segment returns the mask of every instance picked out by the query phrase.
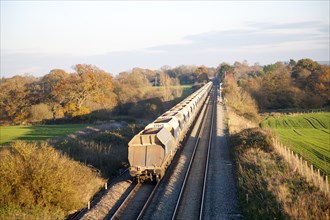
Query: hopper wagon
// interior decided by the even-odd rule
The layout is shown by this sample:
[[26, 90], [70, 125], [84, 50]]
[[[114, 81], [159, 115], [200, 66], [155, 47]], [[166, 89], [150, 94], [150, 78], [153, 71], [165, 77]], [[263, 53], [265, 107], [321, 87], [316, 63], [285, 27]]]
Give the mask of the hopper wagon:
[[167, 168], [171, 163], [175, 154], [181, 145], [181, 143], [184, 139], [202, 108], [212, 87], [212, 82], [209, 82], [186, 98], [182, 101], [160, 116], [154, 121], [146, 126], [145, 128], [132, 138], [132, 139], [128, 144], [128, 157], [130, 165], [129, 170], [131, 176], [135, 178], [141, 183], [145, 180], [158, 181], [163, 177]]

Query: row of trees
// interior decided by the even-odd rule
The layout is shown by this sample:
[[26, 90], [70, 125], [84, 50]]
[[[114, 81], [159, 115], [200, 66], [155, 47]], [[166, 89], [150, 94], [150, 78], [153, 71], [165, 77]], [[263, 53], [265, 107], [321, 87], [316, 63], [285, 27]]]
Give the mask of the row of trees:
[[30, 76], [17, 76], [7, 79], [2, 79], [0, 96], [1, 100], [1, 119], [3, 122], [7, 121], [17, 123], [25, 122], [28, 120], [36, 121], [44, 119], [54, 119], [66, 117], [72, 117], [87, 114], [98, 108], [111, 108], [116, 105], [116, 98], [113, 90], [114, 86], [113, 77], [101, 70], [90, 65], [81, 65], [79, 64], [75, 66], [75, 72], [71, 74], [59, 69], [54, 69], [48, 74], [41, 78], [37, 78]]
[[182, 66], [171, 69], [170, 67], [164, 67], [159, 70], [152, 70], [135, 68], [131, 71], [119, 73], [116, 77], [92, 65], [78, 64], [74, 66], [74, 73], [69, 73], [60, 69], [54, 69], [48, 74], [40, 78], [29, 76], [15, 76], [11, 78], [2, 78], [0, 88], [0, 124], [13, 123], [18, 124], [32, 122], [37, 122], [48, 119], [73, 118], [79, 116], [87, 115], [91, 113], [106, 110], [106, 114], [113, 113], [121, 114], [124, 109], [126, 113], [134, 115], [134, 111], [137, 111], [136, 103], [146, 100], [153, 100], [149, 103], [144, 103], [140, 113], [148, 108], [151, 112], [155, 110], [159, 107], [159, 103], [167, 102], [182, 95], [182, 89], [178, 85], [182, 84], [200, 82], [208, 80], [209, 69], [204, 66], [199, 67], [191, 66]]
[[204, 66], [180, 66], [173, 68], [165, 66], [158, 70], [135, 68], [130, 71], [120, 73], [116, 77], [92, 65], [78, 64], [74, 66], [74, 72], [70, 73], [60, 69], [51, 70], [49, 74], [39, 78], [31, 76], [15, 76], [11, 78], [2, 78], [0, 86], [0, 124], [13, 123], [18, 124], [32, 122], [37, 122], [47, 119], [72, 118], [102, 111], [107, 115], [112, 114], [127, 114], [135, 116], [141, 116], [163, 111], [162, 104], [182, 95], [182, 90], [178, 85], [204, 82], [216, 75], [231, 83], [227, 87], [227, 92], [232, 90], [232, 95], [238, 97], [236, 104], [238, 109], [250, 98], [256, 101], [256, 105], [262, 110], [285, 108], [317, 108], [329, 105], [330, 93], [329, 89], [330, 67], [326, 65], [321, 65], [311, 59], [302, 59], [297, 62], [293, 60], [287, 63], [279, 62], [264, 66], [257, 64], [250, 66], [245, 62], [236, 62], [232, 65], [223, 63], [216, 68], [208, 68]]
[[[292, 108], [320, 108], [330, 105], [330, 66], [326, 65], [322, 65], [310, 59], [302, 59], [297, 62], [291, 59], [289, 63], [276, 62], [278, 63], [262, 66], [256, 64], [250, 67], [246, 62], [240, 63], [237, 62], [232, 65], [224, 63], [218, 67], [218, 75], [224, 79], [227, 84], [227, 93], [229, 88], [236, 87], [231, 93], [236, 92], [237, 100], [241, 100], [248, 99], [248, 96], [252, 97], [255, 101], [260, 110], [266, 110]], [[240, 103], [235, 101], [237, 106]]]

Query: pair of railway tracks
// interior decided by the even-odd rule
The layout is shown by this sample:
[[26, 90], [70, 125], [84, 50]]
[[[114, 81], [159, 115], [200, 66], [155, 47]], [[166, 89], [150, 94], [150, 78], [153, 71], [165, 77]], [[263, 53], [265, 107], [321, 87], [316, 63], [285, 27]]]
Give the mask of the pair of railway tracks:
[[[213, 125], [215, 110], [214, 90], [212, 90], [210, 94], [210, 98], [205, 102], [209, 105], [202, 110], [202, 122], [198, 125], [199, 127], [197, 133], [198, 137], [194, 145], [194, 149], [190, 160], [180, 192], [179, 196], [176, 201], [175, 207], [171, 217], [169, 215], [168, 218], [177, 219], [195, 219], [198, 215], [200, 220], [203, 215], [204, 199], [205, 195], [206, 181], [210, 148], [212, 144]], [[135, 185], [116, 211], [110, 219], [142, 219], [146, 210], [151, 202], [159, 186], [165, 178], [156, 184], [148, 182], [142, 183], [134, 183]]]
[[212, 146], [214, 126], [215, 110], [216, 105], [214, 89], [211, 92], [211, 97], [209, 103], [210, 109], [209, 107], [210, 114], [205, 119], [194, 147], [193, 154], [190, 160], [180, 192], [175, 208], [172, 215], [172, 220], [177, 219], [203, 219], [203, 212], [205, 200], [206, 188], [210, 155], [210, 151]]

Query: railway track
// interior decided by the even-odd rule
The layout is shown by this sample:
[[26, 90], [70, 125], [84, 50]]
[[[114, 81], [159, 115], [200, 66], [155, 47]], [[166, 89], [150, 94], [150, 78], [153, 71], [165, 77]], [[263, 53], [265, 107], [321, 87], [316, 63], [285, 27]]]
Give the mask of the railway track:
[[215, 109], [216, 104], [214, 96], [216, 91], [212, 90], [211, 95], [209, 102], [209, 106], [207, 116], [202, 125], [202, 129], [198, 136], [185, 176], [175, 208], [172, 215], [172, 219], [203, 219], [203, 214], [205, 193], [207, 181], [209, 160], [213, 137], [213, 133]]
[[66, 220], [75, 220], [79, 219], [81, 214], [82, 214], [82, 210], [81, 210], [79, 211], [78, 211], [72, 214], [68, 217], [67, 216]]
[[[165, 176], [161, 181], [154, 185], [148, 182], [140, 184], [139, 183], [134, 187], [126, 198], [121, 204], [120, 206], [110, 219], [146, 219], [145, 212], [149, 207], [149, 204], [154, 202], [153, 198], [158, 189], [159, 186], [167, 183]], [[206, 117], [207, 107], [205, 107], [201, 112], [202, 121], [204, 121]], [[198, 134], [203, 128], [203, 123], [199, 122], [198, 129]], [[209, 98], [206, 102], [207, 103], [209, 102]], [[152, 188], [153, 185], [153, 190]]]
[[209, 136], [207, 152], [207, 159], [206, 159], [204, 175], [203, 184], [202, 194], [200, 208], [200, 212], [199, 219], [201, 219], [203, 218], [204, 210], [204, 203], [206, 195], [206, 189], [208, 174], [210, 160], [210, 156], [211, 148], [213, 143], [214, 131], [214, 126], [216, 110], [217, 100], [217, 91], [215, 90], [213, 90], [212, 107], [211, 118], [211, 122]]
[[[186, 175], [190, 160], [193, 156], [194, 149], [198, 149], [195, 147], [201, 142], [205, 141], [204, 135], [208, 132], [203, 130], [208, 126], [205, 126], [207, 120], [210, 105], [213, 103], [210, 99], [211, 95], [209, 95], [200, 113], [195, 122], [184, 146], [176, 156], [164, 177], [162, 183], [157, 191], [155, 196], [148, 209], [143, 216], [143, 219], [171, 219], [173, 215], [174, 210], [177, 204], [178, 199], [184, 180], [185, 175]], [[189, 219], [189, 217], [184, 217], [185, 219]], [[199, 154], [195, 152], [195, 156]]]
[[[187, 168], [189, 158], [194, 158], [194, 161], [203, 161], [203, 163], [197, 162], [200, 165], [195, 165], [192, 161], [190, 166], [199, 166], [200, 170], [205, 170], [207, 162], [206, 158], [209, 152], [204, 149], [206, 145], [210, 145], [208, 141], [210, 134], [210, 123], [213, 119], [214, 112], [213, 108], [215, 104], [213, 99], [214, 91], [212, 90], [195, 122], [188, 139], [185, 147], [178, 151], [173, 161], [164, 177], [157, 185], [149, 182], [139, 183], [134, 183], [135, 185], [129, 192], [125, 199], [120, 204], [118, 209], [114, 210], [114, 214], [108, 213], [107, 219], [159, 219], [149, 213], [162, 212], [161, 217], [171, 218], [172, 214], [176, 219], [181, 216], [186, 219], [190, 219], [190, 216], [183, 215], [176, 213], [173, 215], [173, 211], [178, 199], [180, 187]], [[194, 190], [187, 189], [187, 186], [192, 186], [197, 184], [191, 183], [187, 184], [183, 189], [181, 194], [189, 194], [190, 192], [194, 194], [203, 195], [205, 190], [206, 181], [198, 176], [205, 177], [204, 172], [202, 171], [202, 174], [197, 172], [196, 178], [198, 177], [198, 189]], [[199, 198], [195, 203], [199, 215], [202, 202]], [[161, 201], [158, 199], [164, 195], [170, 197], [172, 201], [165, 199]], [[180, 206], [177, 210], [185, 209], [182, 201], [183, 195], [179, 203]], [[166, 188], [171, 188], [166, 194], [163, 190]], [[172, 170], [179, 166], [179, 172]], [[178, 162], [183, 158], [184, 163]], [[188, 196], [188, 199], [186, 203], [190, 203]], [[189, 208], [189, 210], [194, 210], [195, 208]], [[190, 213], [194, 216], [195, 212]], [[196, 196], [200, 198], [202, 196]], [[193, 154], [193, 149], [195, 149]], [[196, 170], [195, 168], [191, 170]]]
[[130, 192], [110, 219], [112, 220], [121, 219], [140, 219], [140, 218], [143, 214], [148, 206], [148, 205], [152, 199], [157, 189], [160, 182], [156, 184], [151, 182], [146, 182], [144, 183], [136, 183], [135, 187]]
[[223, 113], [217, 103], [215, 89], [213, 89], [207, 98], [194, 124], [187, 135], [185, 146], [178, 151], [163, 178], [157, 185], [146, 181], [144, 184], [134, 182], [114, 207], [108, 213], [105, 219], [215, 219], [242, 219], [235, 198], [234, 179], [232, 173], [230, 158], [225, 136], [223, 133]]

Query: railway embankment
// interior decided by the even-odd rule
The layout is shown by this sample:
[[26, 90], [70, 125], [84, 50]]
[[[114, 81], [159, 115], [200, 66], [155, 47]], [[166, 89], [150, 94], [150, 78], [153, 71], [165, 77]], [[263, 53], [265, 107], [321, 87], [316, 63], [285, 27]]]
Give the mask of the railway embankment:
[[244, 218], [251, 219], [262, 219], [266, 217], [270, 219], [329, 219], [330, 202], [328, 197], [316, 187], [308, 183], [305, 178], [300, 175], [279, 155], [274, 150], [272, 146], [271, 135], [261, 128], [255, 123], [239, 115], [232, 109], [228, 107], [228, 118], [229, 142], [232, 149], [232, 153], [236, 166], [236, 177], [238, 189], [239, 203]]
[[132, 182], [130, 179], [128, 172], [127, 172], [120, 176], [112, 180], [108, 187], [108, 189], [90, 210], [86, 210], [82, 215], [80, 219], [108, 219], [116, 210], [116, 209], [125, 198], [125, 196], [129, 193], [130, 189], [132, 186]]

